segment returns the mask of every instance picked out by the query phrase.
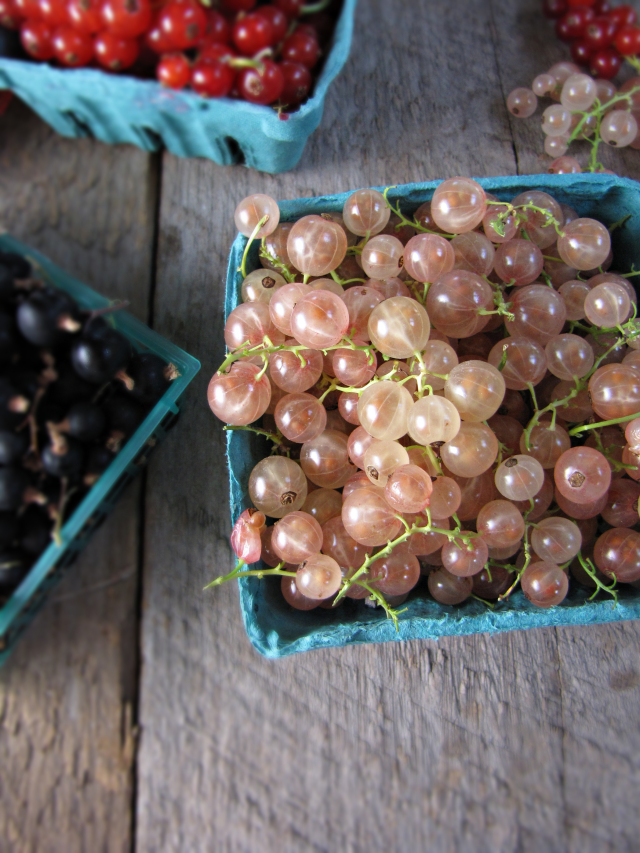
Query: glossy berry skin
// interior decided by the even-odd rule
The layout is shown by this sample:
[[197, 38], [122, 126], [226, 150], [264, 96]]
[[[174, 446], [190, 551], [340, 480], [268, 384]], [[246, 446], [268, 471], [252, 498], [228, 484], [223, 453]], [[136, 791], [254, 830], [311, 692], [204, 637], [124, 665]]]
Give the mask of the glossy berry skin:
[[71, 24], [67, 13], [66, 5], [58, 0], [37, 0], [38, 11], [35, 17], [46, 22], [52, 27], [67, 26]]
[[52, 41], [53, 31], [51, 27], [43, 21], [33, 20], [28, 20], [20, 27], [20, 36], [21, 42], [26, 52], [34, 58], [41, 61], [45, 61], [53, 58], [54, 53]]
[[139, 46], [137, 41], [133, 39], [124, 39], [107, 31], [98, 34], [94, 40], [94, 51], [97, 61], [104, 67], [112, 71], [119, 71], [128, 68], [136, 61], [139, 51]]
[[226, 97], [232, 89], [235, 79], [235, 72], [227, 63], [204, 57], [196, 62], [191, 70], [191, 86], [195, 92], [203, 97]]
[[56, 453], [50, 445], [42, 449], [41, 455], [43, 468], [49, 474], [54, 477], [60, 477], [77, 478], [81, 471], [84, 459], [84, 450], [80, 444], [72, 440], [65, 441], [66, 447], [66, 452], [62, 453]]
[[225, 17], [215, 9], [208, 9], [204, 11], [207, 19], [206, 32], [201, 43], [198, 44], [198, 48], [210, 43], [221, 44], [225, 44], [229, 42], [231, 37], [231, 28], [229, 23]]
[[603, 16], [596, 18], [588, 24], [584, 34], [584, 43], [593, 51], [604, 49], [610, 46], [616, 32], [615, 24], [611, 21], [609, 17]]
[[556, 34], [561, 41], [570, 42], [575, 39], [584, 37], [587, 26], [595, 16], [594, 10], [585, 6], [586, 7], [569, 9], [567, 13], [556, 22]]
[[590, 65], [590, 73], [595, 77], [608, 80], [613, 78], [618, 72], [622, 64], [622, 58], [616, 51], [609, 49], [599, 51], [591, 58]]
[[152, 20], [152, 9], [150, 0], [103, 0], [101, 7], [101, 16], [104, 27], [114, 35], [127, 39], [135, 38], [145, 33], [150, 29]]
[[183, 88], [190, 82], [191, 76], [191, 67], [187, 58], [181, 52], [163, 55], [156, 69], [156, 76], [160, 83], [166, 87], [178, 90]]
[[635, 9], [630, 4], [621, 4], [607, 12], [607, 16], [614, 25], [617, 31], [623, 28], [633, 26], [637, 20], [637, 15]]
[[278, 44], [286, 35], [288, 28], [288, 20], [285, 13], [274, 5], [266, 5], [258, 8], [255, 13], [264, 17], [270, 22], [272, 29], [272, 44]]
[[273, 43], [273, 28], [268, 18], [255, 12], [237, 20], [232, 29], [232, 41], [239, 51], [246, 56], [253, 56]]
[[92, 41], [89, 35], [80, 33], [69, 26], [60, 26], [54, 32], [52, 42], [54, 57], [63, 65], [70, 67], [81, 67], [87, 65], [93, 57], [94, 50]]
[[634, 26], [621, 28], [615, 36], [614, 45], [617, 51], [624, 56], [633, 56], [640, 52], [640, 27]]
[[238, 79], [238, 87], [241, 94], [247, 101], [257, 104], [266, 105], [273, 103], [280, 97], [284, 87], [284, 77], [278, 65], [270, 60], [262, 60], [263, 68], [262, 74], [258, 69], [248, 68], [242, 71]]
[[92, 35], [98, 32], [104, 25], [102, 20], [99, 0], [68, 0], [66, 7], [70, 24], [78, 31]]
[[281, 62], [279, 67], [283, 77], [284, 85], [280, 97], [281, 102], [289, 107], [297, 106], [300, 103], [308, 96], [312, 83], [312, 78], [308, 68], [298, 63], [292, 62]]
[[296, 31], [284, 41], [282, 48], [282, 54], [283, 60], [301, 64], [310, 69], [314, 67], [319, 57], [319, 47], [316, 39], [304, 32]]
[[186, 49], [194, 46], [206, 35], [207, 19], [203, 7], [194, 0], [171, 0], [160, 12], [158, 22], [160, 27], [172, 43], [175, 49]]

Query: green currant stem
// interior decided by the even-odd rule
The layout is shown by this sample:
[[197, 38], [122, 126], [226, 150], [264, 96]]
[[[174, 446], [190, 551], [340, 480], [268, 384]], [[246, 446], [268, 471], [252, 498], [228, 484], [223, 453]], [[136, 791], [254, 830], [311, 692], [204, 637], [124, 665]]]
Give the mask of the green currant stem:
[[269, 219], [269, 215], [265, 214], [259, 221], [249, 237], [243, 253], [241, 264], [238, 271], [242, 272], [243, 279], [247, 277], [246, 266], [246, 262], [249, 250], [253, 242], [256, 238], [259, 232]]
[[472, 598], [480, 602], [485, 605], [491, 609], [495, 609], [495, 604], [484, 599], [480, 597], [473, 593], [472, 592], [471, 597]]
[[361, 278], [343, 279], [339, 277], [335, 271], [331, 271], [329, 274], [332, 278], [335, 281], [343, 287], [348, 284], [355, 283], [363, 283], [367, 281], [367, 279]]
[[304, 5], [301, 7], [300, 12], [301, 15], [315, 14], [324, 11], [330, 4], [333, 0], [318, 0], [318, 2]]
[[256, 577], [260, 579], [269, 576], [279, 576], [296, 577], [296, 572], [289, 572], [282, 569], [285, 563], [281, 562], [277, 567], [270, 569], [249, 570], [243, 571], [241, 569], [245, 564], [243, 560], [239, 560], [234, 570], [226, 575], [218, 577], [204, 587], [204, 590], [221, 585], [222, 583], [242, 577]]
[[519, 205], [515, 206], [508, 202], [487, 200], [486, 205], [502, 205], [507, 209], [498, 213], [498, 220], [504, 222], [511, 214], [515, 214], [520, 220], [520, 212], [532, 211], [542, 214], [545, 218], [544, 228], [552, 224], [559, 236], [563, 235], [560, 224], [556, 218], [551, 214], [549, 210], [541, 208], [530, 202], [523, 205]]
[[226, 431], [248, 431], [265, 437], [276, 444], [282, 444], [284, 438], [282, 434], [278, 433], [274, 433], [258, 428], [251, 426], [246, 426], [226, 425], [222, 428]]
[[640, 417], [640, 412], [639, 412], [619, 418], [599, 422], [576, 427], [568, 431], [570, 436], [577, 436], [588, 430], [598, 429], [603, 427], [627, 422]]
[[262, 238], [259, 256], [272, 264], [288, 283], [292, 283], [295, 281], [296, 275], [281, 261], [266, 250], [264, 238]]
[[577, 555], [582, 567], [596, 585], [595, 591], [589, 598], [591, 601], [601, 590], [609, 594], [613, 599], [617, 606], [617, 580], [614, 573], [612, 583], [609, 585], [604, 584], [598, 577], [594, 565], [590, 559], [583, 556], [580, 550]]
[[614, 233], [616, 230], [621, 229], [632, 216], [632, 214], [627, 214], [620, 219], [613, 223], [608, 227], [610, 234]]
[[395, 227], [398, 229], [403, 226], [408, 226], [416, 230], [421, 233], [433, 234], [444, 237], [448, 239], [452, 239], [457, 235], [451, 234], [446, 234], [442, 232], [426, 228], [414, 219], [410, 220], [402, 214], [399, 207], [394, 207], [389, 201], [387, 196], [389, 191], [396, 188], [396, 184], [388, 187], [382, 192], [389, 209], [400, 218], [401, 222]]
[[395, 548], [415, 533], [436, 533], [446, 536], [449, 541], [460, 540], [468, 547], [472, 541], [478, 534], [472, 531], [461, 531], [459, 527], [454, 530], [447, 530], [432, 526], [430, 511], [426, 508], [427, 525], [421, 526], [415, 523], [409, 527], [403, 518], [406, 530], [395, 539], [389, 541], [385, 547], [378, 552], [367, 556], [362, 564], [352, 576], [344, 579], [342, 587], [335, 600], [335, 605], [343, 598], [349, 588], [365, 574], [372, 563], [391, 554]]

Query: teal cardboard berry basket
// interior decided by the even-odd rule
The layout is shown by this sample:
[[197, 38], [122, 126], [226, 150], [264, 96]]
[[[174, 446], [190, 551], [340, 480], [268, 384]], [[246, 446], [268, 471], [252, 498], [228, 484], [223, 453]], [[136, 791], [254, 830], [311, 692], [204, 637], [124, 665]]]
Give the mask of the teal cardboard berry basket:
[[[129, 339], [136, 350], [153, 352], [168, 363], [173, 363], [180, 374], [157, 403], [62, 527], [58, 544], [52, 541], [8, 600], [0, 608], [0, 666], [4, 663], [20, 637], [46, 600], [49, 593], [85, 546], [93, 533], [111, 511], [125, 488], [143, 468], [152, 452], [178, 418], [179, 410], [177, 403], [200, 368], [200, 363], [193, 357], [159, 335], [123, 310], [111, 315], [116, 328]], [[27, 256], [39, 264], [43, 274], [51, 284], [69, 293], [83, 309], [95, 310], [109, 306], [109, 300], [70, 276], [34, 250], [7, 235], [1, 235], [0, 250]]]
[[[393, 640], [434, 639], [449, 635], [462, 635], [549, 626], [592, 624], [640, 618], [640, 590], [624, 584], [619, 590], [617, 607], [611, 599], [586, 600], [592, 592], [572, 582], [569, 595], [561, 605], [545, 610], [533, 607], [520, 591], [493, 610], [472, 598], [456, 608], [443, 606], [430, 597], [423, 577], [402, 607], [407, 609], [400, 615], [398, 632], [380, 608], [373, 609], [347, 599], [335, 610], [316, 609], [306, 612], [295, 611], [281, 598], [279, 578], [252, 578], [239, 579], [241, 609], [246, 630], [252, 644], [263, 655], [273, 658], [314, 649]], [[478, 179], [481, 186], [504, 201], [530, 189], [541, 189], [574, 208], [582, 216], [592, 216], [610, 225], [629, 215], [624, 226], [614, 231], [612, 238], [616, 268], [625, 271], [633, 264], [640, 270], [640, 183], [612, 176], [611, 175], [532, 175]], [[230, 430], [227, 434], [231, 517], [233, 521], [250, 505], [247, 487], [250, 473], [254, 465], [268, 453], [267, 443], [254, 434]], [[308, 214], [341, 210], [349, 193], [280, 202], [282, 221], [293, 220]], [[439, 181], [398, 186], [389, 192], [389, 199], [409, 215], [421, 204], [431, 198]], [[237, 272], [247, 240], [239, 234], [231, 248], [227, 276], [225, 310], [227, 315], [239, 302], [242, 276]], [[247, 269], [259, 267], [257, 247], [252, 246]]]
[[239, 163], [270, 173], [284, 172], [295, 167], [311, 134], [320, 122], [329, 85], [342, 69], [349, 55], [357, 0], [345, 0], [335, 27], [332, 45], [310, 99], [295, 112], [279, 115], [274, 109], [228, 98], [204, 99], [192, 92], [170, 90], [153, 81], [106, 73], [93, 69], [61, 69], [46, 64], [10, 58], [10, 51], [0, 43], [0, 89], [11, 90], [57, 132], [66, 137], [92, 137], [107, 143], [130, 143], [148, 151], [155, 151], [164, 146], [172, 153], [184, 157], [204, 157], [224, 165]]

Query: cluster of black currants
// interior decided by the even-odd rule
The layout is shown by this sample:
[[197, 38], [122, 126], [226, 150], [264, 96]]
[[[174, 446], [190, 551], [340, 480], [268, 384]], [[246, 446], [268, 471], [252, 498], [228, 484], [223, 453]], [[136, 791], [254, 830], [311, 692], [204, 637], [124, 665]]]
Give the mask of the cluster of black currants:
[[0, 603], [9, 596], [52, 540], [58, 540], [63, 521], [93, 486], [177, 375], [175, 368], [151, 352], [135, 352], [130, 341], [113, 327], [112, 314], [120, 305], [93, 312], [83, 311], [69, 294], [36, 278], [31, 263], [21, 255], [0, 252]]

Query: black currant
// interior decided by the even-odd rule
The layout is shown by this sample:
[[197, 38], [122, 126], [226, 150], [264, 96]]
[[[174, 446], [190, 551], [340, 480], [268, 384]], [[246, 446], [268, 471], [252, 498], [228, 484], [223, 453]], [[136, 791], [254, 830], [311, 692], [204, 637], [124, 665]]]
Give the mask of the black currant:
[[132, 349], [130, 342], [122, 335], [114, 329], [108, 328], [97, 337], [85, 335], [73, 345], [71, 353], [72, 363], [77, 373], [82, 379], [95, 384], [104, 384], [114, 377], [116, 373], [127, 365], [131, 357]]
[[20, 304], [16, 313], [16, 318], [19, 330], [28, 341], [36, 346], [43, 347], [51, 347], [61, 342], [80, 329], [79, 316], [79, 308], [73, 299], [63, 291], [50, 288], [33, 291], [25, 301]]
[[38, 556], [50, 544], [52, 530], [54, 523], [45, 509], [36, 505], [30, 505], [20, 519], [20, 527], [19, 540], [20, 546], [27, 554]]
[[21, 468], [12, 467], [0, 467], [0, 511], [7, 511], [16, 510], [23, 502], [25, 492], [30, 484], [30, 478], [28, 473]]
[[7, 549], [0, 552], [0, 596], [5, 597], [9, 596], [25, 577], [29, 567], [29, 562], [26, 556], [17, 551]]
[[10, 465], [20, 460], [26, 452], [29, 446], [29, 438], [28, 431], [14, 432], [6, 430], [0, 430], [0, 465]]
[[97, 441], [104, 434], [106, 427], [106, 416], [102, 409], [96, 404], [85, 402], [75, 403], [69, 410], [65, 419], [65, 431], [73, 437], [81, 441], [88, 442]]
[[169, 365], [154, 353], [138, 353], [133, 358], [127, 370], [127, 377], [131, 382], [124, 382], [131, 396], [143, 404], [155, 404], [162, 396], [170, 385], [170, 380], [172, 365]]

